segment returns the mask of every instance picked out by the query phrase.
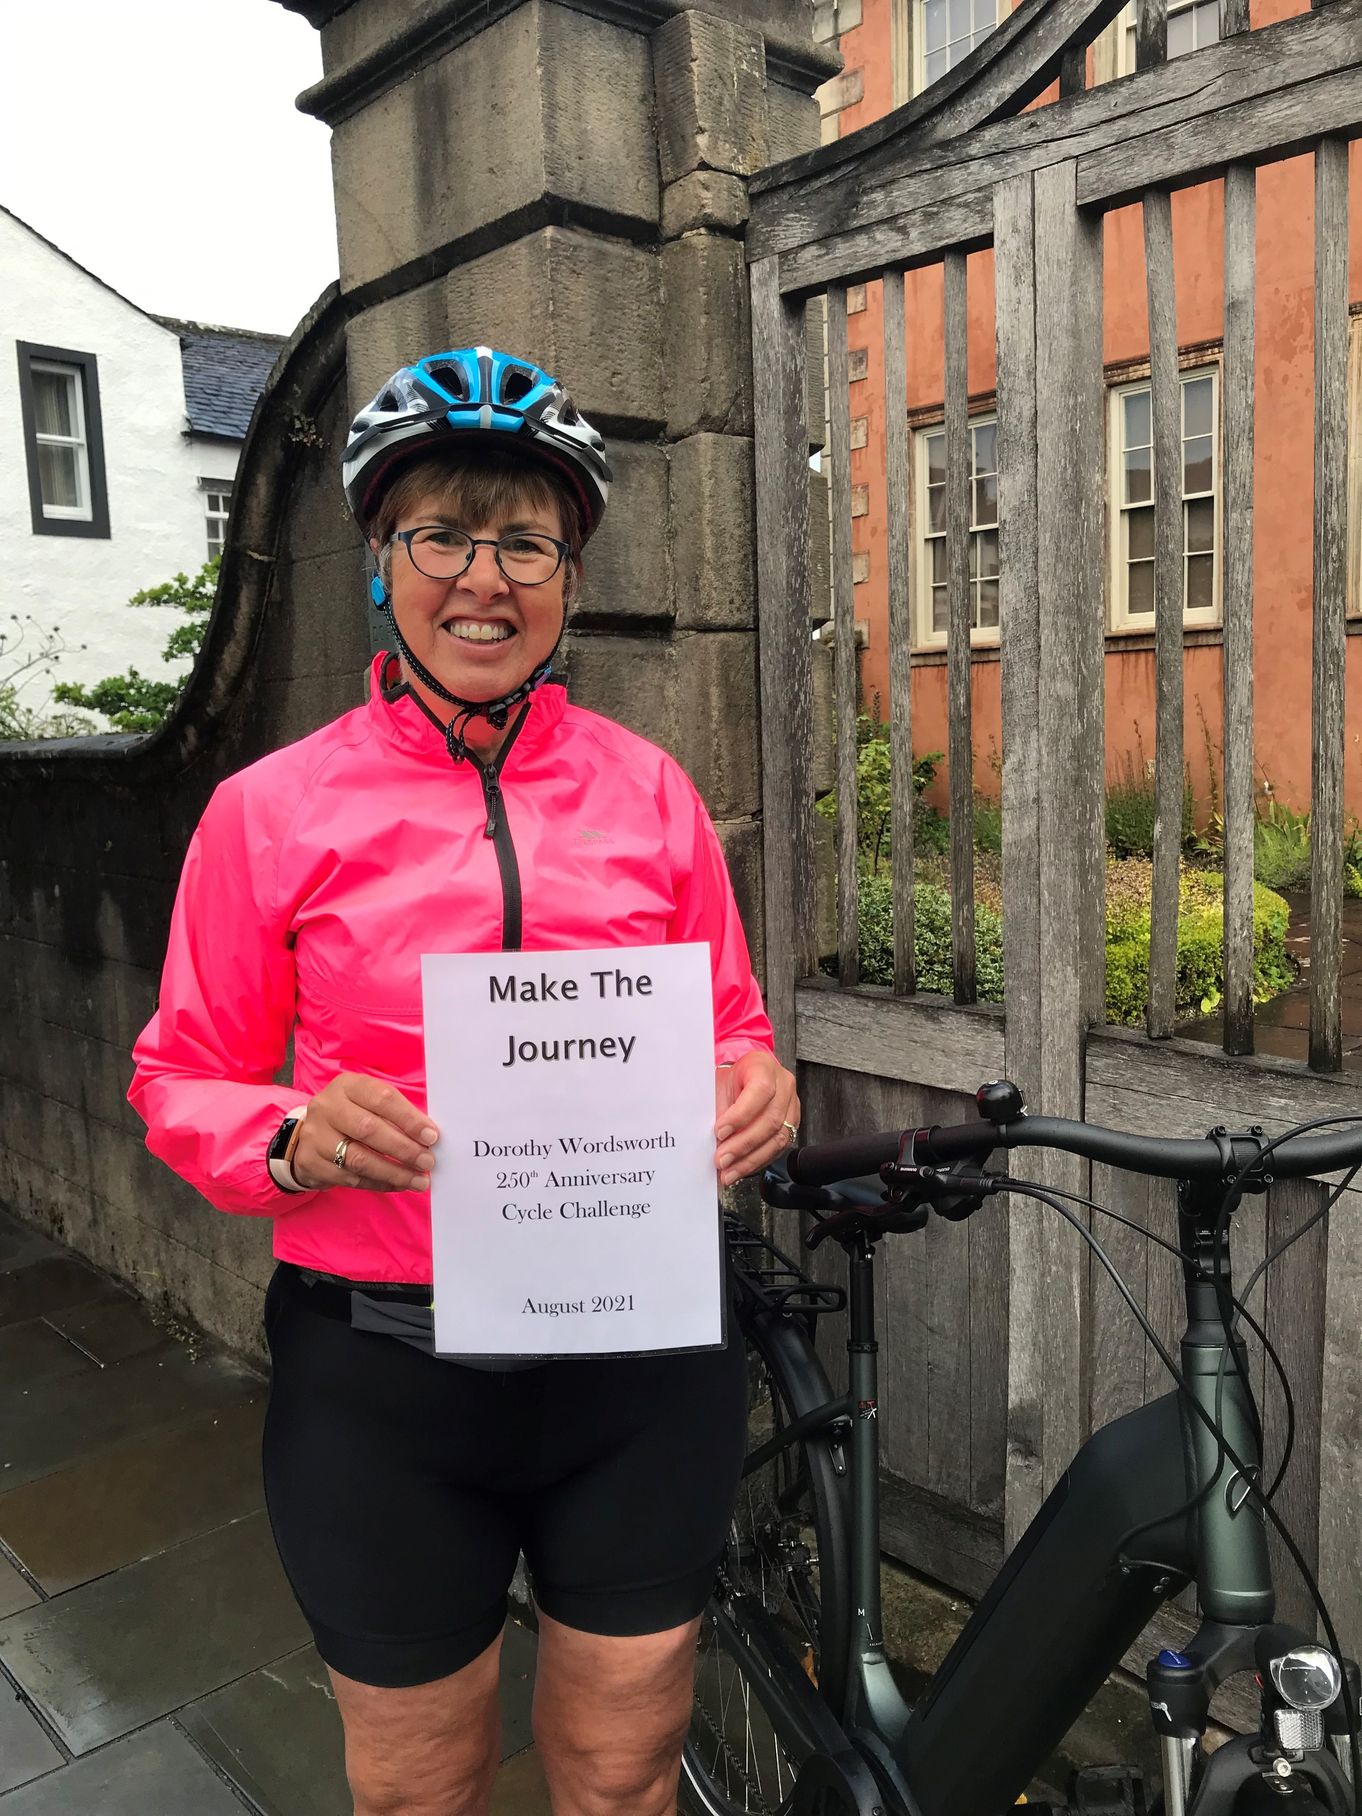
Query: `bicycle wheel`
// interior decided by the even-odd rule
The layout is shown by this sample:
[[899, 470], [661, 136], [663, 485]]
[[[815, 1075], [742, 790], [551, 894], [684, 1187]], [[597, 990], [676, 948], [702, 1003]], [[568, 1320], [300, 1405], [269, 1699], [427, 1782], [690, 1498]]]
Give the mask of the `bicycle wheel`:
[[[710, 1816], [769, 1816], [789, 1793], [809, 1744], [790, 1720], [767, 1661], [778, 1651], [789, 1655], [837, 1711], [842, 1696], [849, 1618], [844, 1492], [826, 1436], [792, 1443], [742, 1480], [728, 1543], [700, 1633], [692, 1720], [683, 1753], [683, 1782], [690, 1808]], [[794, 1383], [823, 1379], [803, 1338], [788, 1328], [749, 1341], [749, 1444], [752, 1451], [789, 1426], [793, 1418], [821, 1400], [799, 1392]]]

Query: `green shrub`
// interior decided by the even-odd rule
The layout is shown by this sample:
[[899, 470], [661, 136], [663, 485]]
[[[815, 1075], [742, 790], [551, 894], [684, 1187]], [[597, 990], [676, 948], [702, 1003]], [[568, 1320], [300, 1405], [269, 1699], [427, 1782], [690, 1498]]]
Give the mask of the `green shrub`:
[[976, 851], [996, 854], [1002, 851], [1002, 807], [1000, 801], [976, 794], [974, 808], [974, 842]]
[[[1180, 892], [1175, 1012], [1180, 1021], [1211, 1012], [1222, 1001], [1224, 978], [1222, 876], [1209, 870], [1184, 872]], [[1109, 911], [1106, 958], [1106, 1011], [1108, 1023], [1136, 1025], [1143, 1019], [1148, 999], [1150, 916], [1147, 904], [1135, 910], [1124, 904]], [[1258, 883], [1254, 886], [1254, 997], [1260, 1002], [1280, 994], [1295, 980], [1295, 966], [1285, 945], [1290, 907], [1280, 896]]]
[[[948, 891], [930, 883], [917, 883], [914, 888], [914, 943], [919, 990], [946, 995], [953, 993], [951, 906]], [[887, 873], [862, 876], [859, 891], [859, 957], [863, 983], [893, 985], [893, 932], [892, 879]], [[975, 903], [976, 977], [980, 1001], [1003, 1001], [1002, 919], [984, 904]]]
[[[857, 841], [862, 866], [873, 874], [891, 857], [891, 761], [888, 725], [863, 714], [857, 719]], [[913, 759], [913, 782], [915, 797], [920, 796], [934, 778], [942, 752], [932, 752]], [[818, 801], [817, 811], [825, 817], [836, 821], [836, 794], [830, 794]], [[915, 822], [915, 844], [918, 826], [933, 810], [926, 810]], [[929, 833], [926, 848], [935, 849]]]
[[[1223, 993], [1223, 879], [1214, 872], [1186, 871], [1181, 881], [1176, 1009], [1180, 1021], [1208, 1013], [1219, 1004]], [[1107, 916], [1106, 1009], [1108, 1022], [1136, 1026], [1144, 1017], [1148, 995], [1150, 920], [1148, 901], [1125, 887], [1111, 889]], [[950, 898], [946, 890], [928, 882], [914, 887], [914, 936], [919, 990], [946, 995], [953, 992]], [[1254, 885], [1254, 996], [1259, 1002], [1282, 993], [1295, 980], [1295, 966], [1285, 946], [1290, 910], [1281, 897], [1260, 885]], [[893, 985], [892, 877], [881, 872], [862, 876], [859, 889], [859, 951], [862, 982]], [[976, 903], [976, 963], [979, 1000], [1003, 1001], [1002, 918], [984, 903]]]

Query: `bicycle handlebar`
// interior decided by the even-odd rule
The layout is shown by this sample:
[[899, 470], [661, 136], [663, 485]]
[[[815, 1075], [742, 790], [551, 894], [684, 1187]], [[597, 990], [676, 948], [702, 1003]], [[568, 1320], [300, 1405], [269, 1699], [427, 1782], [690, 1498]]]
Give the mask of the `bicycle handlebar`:
[[[790, 1179], [801, 1185], [820, 1186], [875, 1173], [901, 1157], [916, 1164], [947, 1164], [957, 1161], [983, 1162], [996, 1148], [1049, 1147], [1147, 1176], [1195, 1180], [1228, 1179], [1260, 1158], [1270, 1139], [1266, 1135], [1243, 1132], [1194, 1138], [1157, 1138], [1140, 1136], [1068, 1119], [1022, 1114], [1000, 1123], [981, 1117], [975, 1123], [881, 1132], [793, 1149], [786, 1158]], [[1362, 1163], [1362, 1119], [1357, 1127], [1335, 1134], [1289, 1136], [1271, 1150], [1264, 1173], [1276, 1178], [1294, 1178], [1341, 1170]]]

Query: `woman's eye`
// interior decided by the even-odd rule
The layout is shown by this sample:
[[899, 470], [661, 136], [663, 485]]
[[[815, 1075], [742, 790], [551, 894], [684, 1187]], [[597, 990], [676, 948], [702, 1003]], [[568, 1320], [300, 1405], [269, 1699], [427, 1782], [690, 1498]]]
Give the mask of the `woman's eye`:
[[418, 540], [422, 544], [442, 549], [450, 549], [465, 545], [467, 539], [458, 531], [433, 529], [422, 533]]
[[500, 546], [507, 553], [513, 555], [522, 555], [543, 552], [543, 543], [534, 537], [510, 535], [501, 539]]

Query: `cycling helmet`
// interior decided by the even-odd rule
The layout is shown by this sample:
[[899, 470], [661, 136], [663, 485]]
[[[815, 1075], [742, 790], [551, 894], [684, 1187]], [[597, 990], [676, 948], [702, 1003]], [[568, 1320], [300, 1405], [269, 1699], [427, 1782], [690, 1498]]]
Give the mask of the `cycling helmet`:
[[584, 541], [595, 530], [606, 507], [611, 478], [602, 438], [579, 412], [565, 388], [532, 362], [482, 346], [429, 355], [397, 371], [352, 423], [343, 459], [342, 475], [347, 504], [361, 528], [370, 520], [383, 488], [401, 465], [459, 443], [502, 446], [550, 468], [568, 485], [581, 506]]

